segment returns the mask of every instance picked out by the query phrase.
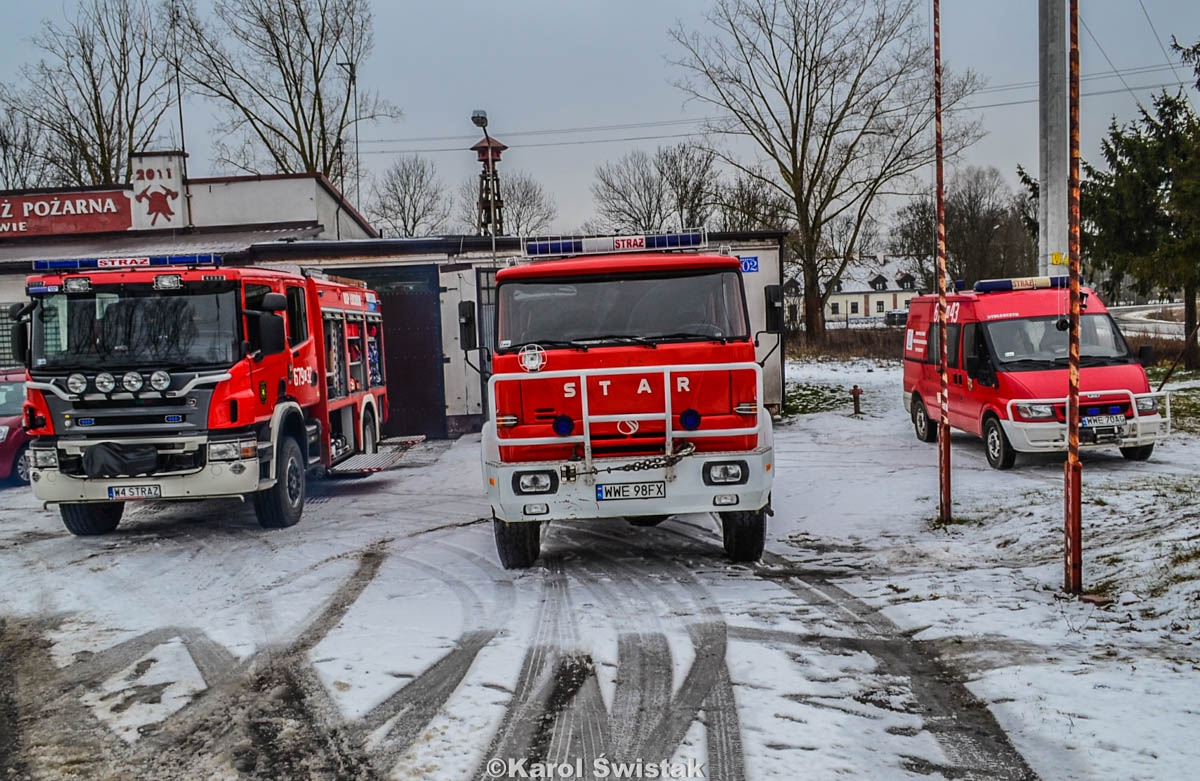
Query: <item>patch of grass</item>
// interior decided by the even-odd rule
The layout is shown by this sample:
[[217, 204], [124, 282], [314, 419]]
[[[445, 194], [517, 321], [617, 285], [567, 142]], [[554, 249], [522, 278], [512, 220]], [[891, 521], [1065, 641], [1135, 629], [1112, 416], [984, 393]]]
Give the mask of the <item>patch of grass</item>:
[[853, 403], [848, 389], [843, 386], [806, 382], [788, 382], [785, 387], [784, 396], [784, 412], [789, 415], [828, 412], [851, 408]]
[[808, 358], [828, 356], [840, 359], [865, 358], [900, 360], [903, 356], [905, 329], [901, 327], [881, 327], [877, 328], [865, 328], [833, 329], [826, 331], [824, 339], [818, 342], [809, 339], [804, 332], [789, 333], [787, 337], [787, 353], [790, 358]]
[[1200, 432], [1200, 388], [1190, 388], [1173, 391], [1171, 397], [1172, 427], [1184, 431], [1192, 433]]
[[1118, 581], [1114, 579], [1106, 579], [1095, 584], [1088, 589], [1092, 593], [1112, 597], [1116, 596], [1120, 587]]
[[1200, 546], [1195, 546], [1177, 545], [1174, 548], [1170, 561], [1171, 566], [1176, 567], [1195, 562], [1200, 562]]
[[981, 526], [985, 523], [983, 519], [969, 516], [952, 516], [949, 522], [944, 524], [936, 517], [932, 518], [928, 521], [929, 528], [933, 530], [946, 530], [951, 527], [974, 526]]

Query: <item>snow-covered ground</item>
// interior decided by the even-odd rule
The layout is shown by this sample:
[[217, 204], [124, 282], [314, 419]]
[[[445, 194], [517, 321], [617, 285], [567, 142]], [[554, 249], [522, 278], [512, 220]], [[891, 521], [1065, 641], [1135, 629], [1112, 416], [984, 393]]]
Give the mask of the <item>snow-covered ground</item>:
[[[1194, 507], [1200, 438], [1177, 433], [1147, 463], [1124, 462], [1115, 451], [1085, 455], [1084, 586], [1115, 598], [1105, 608], [1062, 597], [1062, 457], [1022, 457], [1010, 473], [988, 469], [980, 442], [964, 435], [953, 438], [955, 525], [937, 527], [936, 450], [916, 440], [901, 405], [899, 364], [808, 362], [789, 365], [788, 377], [830, 400], [832, 411], [794, 417], [777, 427], [777, 474], [767, 556], [759, 567], [731, 565], [721, 557], [716, 522], [708, 515], [676, 517], [655, 528], [633, 528], [618, 518], [589, 527], [551, 526], [538, 567], [517, 574], [498, 568], [479, 477], [477, 437], [419, 446], [394, 471], [359, 481], [316, 483], [299, 527], [264, 533], [239, 502], [135, 505], [116, 534], [75, 539], [24, 490], [0, 491], [0, 776], [37, 777], [488, 778], [488, 759], [643, 761], [700, 766], [708, 779], [881, 778], [1189, 778], [1200, 758], [1197, 744], [1200, 532]], [[850, 416], [849, 398], [823, 389], [863, 387], [864, 416]]]

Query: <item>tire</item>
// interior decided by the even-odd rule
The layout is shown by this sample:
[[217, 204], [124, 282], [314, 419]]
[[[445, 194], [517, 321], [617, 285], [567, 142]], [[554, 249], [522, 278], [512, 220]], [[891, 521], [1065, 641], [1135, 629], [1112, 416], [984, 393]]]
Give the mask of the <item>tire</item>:
[[938, 436], [937, 429], [939, 424], [934, 422], [929, 418], [927, 410], [920, 396], [913, 396], [912, 419], [916, 436], [921, 442], [932, 443], [936, 441]]
[[994, 417], [989, 417], [984, 421], [983, 432], [983, 438], [985, 446], [985, 454], [990, 467], [999, 470], [1011, 469], [1015, 462], [1016, 453], [1004, 432], [999, 420]]
[[10, 478], [12, 482], [21, 485], [27, 485], [31, 483], [28, 446], [23, 446], [14, 461]]
[[504, 569], [524, 569], [532, 566], [540, 555], [540, 540], [541, 522], [506, 522], [493, 516], [493, 528], [496, 547], [499, 559]]
[[733, 511], [720, 513], [723, 530], [723, 544], [726, 555], [734, 562], [753, 562], [761, 558], [765, 542], [765, 508], [754, 511]]
[[374, 454], [378, 452], [378, 448], [377, 435], [375, 425], [374, 414], [369, 409], [364, 412], [363, 419], [363, 447], [362, 452], [365, 454]]
[[59, 511], [65, 527], [73, 534], [79, 536], [92, 536], [106, 534], [116, 529], [122, 517], [126, 505], [122, 502], [103, 502], [83, 504], [59, 504]]
[[1154, 443], [1148, 445], [1119, 448], [1122, 455], [1126, 460], [1137, 461], [1144, 461], [1150, 458], [1154, 449]]
[[255, 512], [260, 526], [270, 529], [291, 527], [299, 521], [303, 510], [306, 490], [306, 465], [299, 445], [293, 437], [287, 436], [280, 440], [275, 465], [276, 484], [268, 489], [253, 494]]
[[645, 515], [643, 516], [626, 516], [626, 519], [631, 525], [639, 527], [651, 527], [656, 526], [671, 516], [667, 515]]

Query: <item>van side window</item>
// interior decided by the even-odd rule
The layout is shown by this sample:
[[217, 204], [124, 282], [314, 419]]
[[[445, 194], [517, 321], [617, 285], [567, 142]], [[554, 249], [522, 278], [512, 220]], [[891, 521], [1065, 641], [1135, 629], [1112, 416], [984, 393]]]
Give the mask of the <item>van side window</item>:
[[[947, 324], [947, 337], [948, 351], [947, 364], [948, 368], [959, 368], [959, 346], [962, 324]], [[935, 365], [940, 364], [940, 330], [935, 320], [930, 325], [926, 362]]]

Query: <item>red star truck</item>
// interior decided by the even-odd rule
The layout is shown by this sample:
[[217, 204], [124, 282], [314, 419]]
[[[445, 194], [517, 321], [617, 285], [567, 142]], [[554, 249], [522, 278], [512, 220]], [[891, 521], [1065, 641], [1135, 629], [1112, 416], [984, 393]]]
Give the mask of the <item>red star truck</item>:
[[255, 268], [222, 267], [214, 255], [37, 261], [25, 287], [30, 301], [13, 307], [13, 350], [28, 368], [23, 424], [34, 438], [28, 451], [32, 486], [38, 499], [58, 505], [65, 528], [77, 535], [103, 534], [116, 529], [128, 501], [251, 497], [259, 523], [266, 528], [289, 527], [301, 519], [309, 471], [373, 472], [378, 466], [379, 427], [387, 411], [381, 316], [376, 295], [359, 282]]
[[756, 335], [749, 319], [741, 260], [702, 251], [707, 241], [702, 233], [534, 241], [527, 244], [526, 254], [537, 259], [497, 271], [493, 372], [488, 385], [491, 416], [482, 429], [482, 463], [485, 488], [493, 510], [495, 542], [501, 563], [507, 568], [530, 567], [539, 556], [541, 528], [546, 521], [585, 521], [622, 515], [637, 525], [654, 525], [672, 514], [718, 512], [726, 555], [736, 561], [756, 561], [763, 550], [774, 468], [771, 414], [763, 403], [763, 371], [754, 349], [760, 333], [778, 334], [783, 323], [780, 285], [763, 286], [767, 318]]
[[[950, 427], [982, 437], [989, 466], [1000, 470], [1012, 468], [1017, 454], [1067, 450], [1068, 335], [1066, 277], [1033, 277], [976, 282], [973, 291], [947, 295], [948, 401]], [[1156, 441], [1169, 432], [1170, 406], [1168, 394], [1152, 392], [1143, 365], [1153, 361], [1148, 346], [1136, 357], [1095, 291], [1084, 288], [1085, 306], [1080, 319], [1080, 445], [1088, 448], [1117, 447], [1127, 460], [1145, 460], [1151, 456]], [[903, 395], [917, 437], [924, 442], [936, 442], [940, 393], [937, 296], [914, 297], [910, 305], [905, 336]]]

